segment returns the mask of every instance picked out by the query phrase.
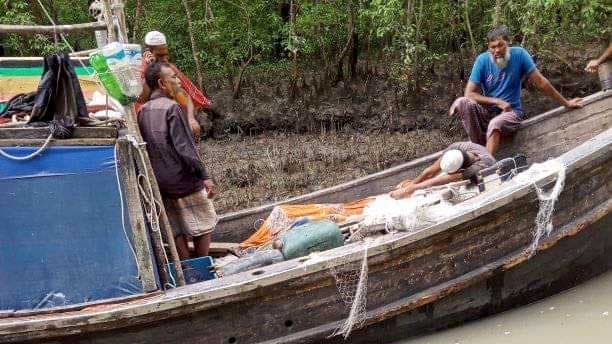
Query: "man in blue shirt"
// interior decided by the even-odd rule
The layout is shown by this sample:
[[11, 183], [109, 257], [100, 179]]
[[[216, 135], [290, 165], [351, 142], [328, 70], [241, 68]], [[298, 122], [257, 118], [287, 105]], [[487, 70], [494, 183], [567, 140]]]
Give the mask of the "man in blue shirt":
[[485, 146], [492, 155], [497, 151], [502, 137], [511, 136], [519, 127], [524, 115], [521, 103], [521, 81], [525, 75], [538, 89], [564, 106], [571, 108], [581, 107], [580, 98], [568, 100], [560, 94], [544, 76], [538, 71], [530, 54], [523, 47], [509, 47], [508, 30], [504, 25], [491, 29], [487, 36], [489, 51], [483, 53], [478, 56], [475, 62], [463, 97], [457, 99], [450, 108], [450, 115], [457, 114], [461, 119], [471, 141]]

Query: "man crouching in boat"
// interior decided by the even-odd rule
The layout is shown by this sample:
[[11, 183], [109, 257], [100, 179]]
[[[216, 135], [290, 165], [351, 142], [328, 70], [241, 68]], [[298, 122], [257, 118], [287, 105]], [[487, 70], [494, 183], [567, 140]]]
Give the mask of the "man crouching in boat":
[[212, 232], [217, 222], [217, 216], [211, 199], [214, 195], [214, 184], [198, 155], [194, 140], [186, 119], [183, 115], [181, 106], [174, 100], [174, 96], [181, 91], [181, 82], [169, 64], [155, 62], [147, 67], [145, 74], [145, 81], [152, 91], [150, 100], [142, 106], [138, 118], [138, 123], [147, 148], [153, 169], [159, 185], [165, 207], [175, 238], [177, 250], [181, 259], [190, 258], [185, 234], [193, 237], [196, 254], [200, 256], [208, 255]]
[[490, 154], [484, 146], [471, 142], [458, 142], [450, 145], [439, 159], [426, 169], [414, 180], [406, 180], [399, 184], [390, 194], [392, 198], [397, 199], [406, 198], [412, 195], [415, 191], [428, 188], [433, 186], [444, 185], [450, 183], [468, 179], [474, 181], [478, 172], [483, 169], [493, 166], [496, 162], [495, 158]]

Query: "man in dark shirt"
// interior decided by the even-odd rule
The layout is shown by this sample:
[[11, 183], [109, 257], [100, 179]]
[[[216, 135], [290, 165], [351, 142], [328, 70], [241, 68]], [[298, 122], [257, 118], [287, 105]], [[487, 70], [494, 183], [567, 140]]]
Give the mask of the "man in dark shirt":
[[208, 256], [211, 234], [217, 222], [217, 217], [211, 200], [214, 195], [214, 185], [207, 171], [199, 157], [191, 131], [180, 106], [173, 98], [180, 90], [181, 82], [170, 65], [163, 63], [152, 63], [145, 71], [145, 81], [152, 91], [150, 99], [139, 111], [138, 122], [143, 138], [147, 144], [147, 149], [176, 241], [177, 250], [181, 259], [190, 258], [185, 235], [193, 236], [197, 256]]
[[391, 197], [397, 199], [406, 198], [412, 195], [417, 190], [428, 188], [433, 186], [442, 185], [466, 179], [474, 180], [479, 171], [494, 165], [496, 162], [495, 158], [490, 154], [484, 146], [471, 142], [458, 142], [450, 145], [439, 159], [426, 169], [414, 180], [406, 180], [399, 184], [394, 191], [390, 192]]

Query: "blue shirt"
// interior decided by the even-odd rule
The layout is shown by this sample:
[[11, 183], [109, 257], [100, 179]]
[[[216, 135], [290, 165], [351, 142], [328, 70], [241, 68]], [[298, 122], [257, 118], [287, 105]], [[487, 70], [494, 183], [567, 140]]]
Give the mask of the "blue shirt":
[[[535, 63], [529, 53], [523, 47], [510, 47], [510, 58], [508, 64], [504, 69], [500, 69], [493, 61], [491, 53], [487, 52], [481, 53], [477, 58], [474, 64], [469, 80], [477, 84], [481, 87], [484, 96], [490, 97], [499, 98], [511, 104], [513, 110], [520, 116], [523, 112], [520, 99], [521, 91], [521, 81], [523, 76], [527, 75], [536, 69]], [[499, 113], [501, 109], [492, 106], [491, 111]]]

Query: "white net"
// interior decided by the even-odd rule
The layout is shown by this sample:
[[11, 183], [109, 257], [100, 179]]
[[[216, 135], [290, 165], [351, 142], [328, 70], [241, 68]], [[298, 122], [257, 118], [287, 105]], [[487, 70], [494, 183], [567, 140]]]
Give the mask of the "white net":
[[455, 205], [448, 201], [443, 199], [440, 192], [431, 192], [413, 196], [410, 198], [397, 200], [385, 195], [377, 197], [375, 201], [364, 209], [364, 219], [361, 224], [362, 228], [374, 227], [384, 225], [384, 229], [388, 231], [402, 231], [413, 232], [427, 227], [455, 214], [462, 209], [460, 205]]
[[[519, 182], [533, 183], [539, 200], [539, 209], [535, 221], [536, 226], [533, 240], [530, 246], [531, 255], [535, 254], [540, 240], [544, 235], [548, 236], [553, 229], [552, 220], [552, 216], [555, 204], [564, 187], [566, 172], [566, 167], [560, 162], [553, 159], [541, 164], [535, 164], [530, 168], [516, 177]], [[546, 174], [557, 174], [555, 184], [547, 193], [534, 182]]]
[[341, 299], [344, 304], [349, 310], [349, 314], [343, 325], [334, 332], [331, 336], [341, 335], [346, 339], [354, 328], [358, 328], [362, 326], [365, 320], [365, 315], [367, 300], [368, 266], [367, 260], [368, 250], [368, 246], [366, 243], [363, 253], [363, 259], [358, 263], [354, 263], [339, 267], [335, 267], [330, 270], [333, 276]]
[[[349, 314], [346, 320], [331, 336], [341, 335], [346, 339], [353, 329], [362, 327], [366, 319], [368, 268], [367, 257], [369, 242], [367, 237], [373, 233], [400, 231], [415, 232], [454, 216], [471, 208], [480, 206], [510, 192], [516, 187], [527, 184], [534, 184], [539, 200], [539, 210], [535, 221], [536, 227], [533, 241], [530, 246], [531, 254], [535, 253], [541, 237], [550, 234], [553, 228], [551, 218], [556, 201], [564, 187], [565, 175], [565, 166], [557, 160], [550, 160], [542, 164], [534, 164], [531, 168], [515, 177], [514, 186], [509, 189], [487, 192], [475, 202], [459, 203], [476, 195], [473, 189], [463, 187], [435, 188], [407, 199], [396, 200], [386, 195], [379, 196], [364, 209], [364, 217], [357, 230], [349, 238], [350, 242], [364, 241], [363, 260], [331, 269], [341, 299], [345, 306], [349, 308]], [[552, 174], [556, 174], [556, 184], [547, 192], [536, 185], [535, 181]], [[451, 199], [448, 196], [448, 191], [452, 191]]]

